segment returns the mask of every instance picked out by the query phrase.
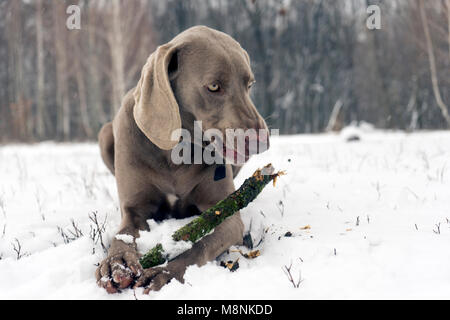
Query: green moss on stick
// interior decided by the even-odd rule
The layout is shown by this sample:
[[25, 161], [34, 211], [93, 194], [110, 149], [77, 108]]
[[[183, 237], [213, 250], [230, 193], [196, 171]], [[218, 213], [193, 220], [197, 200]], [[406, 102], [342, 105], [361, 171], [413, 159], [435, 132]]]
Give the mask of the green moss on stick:
[[158, 244], [150, 250], [143, 256], [141, 257], [139, 261], [142, 266], [144, 269], [148, 268], [164, 263], [166, 260], [164, 253], [164, 250], [161, 244]]

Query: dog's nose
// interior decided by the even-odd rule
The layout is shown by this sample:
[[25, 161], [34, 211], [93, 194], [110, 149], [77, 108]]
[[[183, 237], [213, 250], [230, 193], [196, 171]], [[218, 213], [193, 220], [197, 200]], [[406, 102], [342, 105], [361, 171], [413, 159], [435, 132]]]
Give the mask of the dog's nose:
[[251, 131], [247, 133], [245, 141], [246, 145], [246, 147], [250, 152], [250, 154], [256, 154], [261, 153], [265, 151], [269, 148], [269, 132], [266, 126], [265, 125], [261, 126], [258, 125], [254, 130], [248, 130]]
[[270, 145], [269, 132], [266, 126], [263, 128], [258, 130], [258, 153], [261, 153], [265, 151], [269, 148]]

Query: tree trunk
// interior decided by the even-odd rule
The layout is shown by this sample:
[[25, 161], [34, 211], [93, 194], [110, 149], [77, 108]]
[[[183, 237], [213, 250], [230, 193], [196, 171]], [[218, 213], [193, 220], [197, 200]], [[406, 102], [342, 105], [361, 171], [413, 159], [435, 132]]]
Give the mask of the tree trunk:
[[448, 46], [449, 62], [450, 64], [450, 0], [446, 0], [447, 18], [448, 36]]
[[111, 31], [109, 34], [110, 51], [113, 71], [112, 82], [113, 93], [112, 96], [112, 103], [111, 118], [115, 115], [120, 107], [121, 101], [126, 92], [125, 91], [125, 62], [124, 39], [121, 26], [121, 4], [120, 0], [112, 0], [112, 20]]
[[[75, 75], [76, 80], [78, 89], [79, 102], [81, 121], [81, 125], [83, 129], [84, 133], [87, 138], [93, 138], [93, 132], [90, 124], [88, 110], [86, 90], [84, 80], [82, 68], [80, 60], [81, 56], [78, 48], [76, 52], [79, 54], [75, 59], [77, 60], [77, 66], [75, 69], [76, 74]], [[77, 49], [78, 47], [76, 43], [75, 46]]]
[[64, 32], [67, 31], [64, 18], [65, 16], [64, 3], [60, 1], [52, 2], [53, 10], [53, 19], [55, 51], [56, 74], [57, 100], [57, 137], [64, 140], [69, 140], [71, 134], [70, 121], [70, 105], [68, 97], [68, 85], [66, 41], [64, 37]]
[[91, 7], [95, 5], [91, 3], [93, 2], [88, 2], [89, 7], [88, 14], [88, 51], [89, 71], [88, 87], [89, 95], [88, 95], [90, 107], [94, 110], [95, 117], [93, 119], [94, 128], [97, 130], [97, 128], [108, 120], [104, 111], [101, 96], [101, 92], [100, 81], [99, 77], [100, 71], [99, 63], [103, 63], [98, 58], [98, 54], [96, 51], [96, 24], [95, 26], [96, 17], [94, 8]]
[[433, 47], [429, 30], [428, 26], [428, 22], [426, 12], [424, 5], [423, 0], [419, 0], [419, 8], [426, 41], [427, 50], [431, 76], [432, 87], [436, 102], [441, 110], [442, 115], [446, 121], [448, 126], [450, 126], [450, 116], [448, 112], [448, 108], [443, 101], [440, 94], [438, 79], [437, 75], [435, 59]]
[[37, 66], [36, 96], [37, 103], [36, 118], [36, 133], [38, 138], [40, 139], [44, 138], [46, 134], [45, 127], [45, 87], [44, 83], [45, 79], [44, 62], [43, 34], [43, 24], [42, 13], [43, 11], [42, 0], [37, 0], [36, 5], [36, 44]]
[[9, 81], [9, 102], [12, 126], [13, 137], [20, 140], [28, 139], [31, 127], [32, 127], [29, 123], [29, 112], [30, 104], [25, 97], [24, 88], [23, 56], [24, 50], [22, 23], [22, 5], [21, 1], [13, 1], [10, 5], [10, 17], [7, 24], [8, 46], [8, 59], [10, 68], [8, 71]]

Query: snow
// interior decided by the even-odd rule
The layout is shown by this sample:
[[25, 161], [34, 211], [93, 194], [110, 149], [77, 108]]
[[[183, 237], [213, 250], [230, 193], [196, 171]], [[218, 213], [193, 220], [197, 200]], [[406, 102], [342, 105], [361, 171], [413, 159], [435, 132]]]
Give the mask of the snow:
[[169, 219], [158, 223], [151, 219], [147, 221], [151, 231], [140, 231], [140, 237], [136, 239], [136, 242], [139, 252], [144, 253], [153, 248], [156, 244], [160, 243], [164, 249], [164, 253], [168, 255], [168, 259], [172, 259], [191, 248], [192, 244], [186, 241], [174, 241], [171, 236], [174, 232], [194, 219], [196, 217], [189, 217], [191, 218], [179, 219]]
[[[287, 175], [279, 178], [275, 188], [270, 185], [241, 214], [261, 255], [254, 259], [245, 259], [236, 251], [249, 252], [245, 247], [234, 248], [214, 261], [202, 267], [190, 266], [185, 275], [185, 284], [173, 281], [159, 292], [143, 295], [139, 288], [135, 293], [138, 299], [263, 299], [397, 299], [450, 299], [450, 176], [448, 171], [450, 155], [450, 132], [427, 132], [411, 133], [358, 129], [359, 141], [349, 142], [340, 134], [302, 135], [274, 137], [269, 151], [250, 160], [235, 181], [237, 186], [257, 168], [271, 162], [278, 170], [286, 170]], [[121, 223], [115, 180], [100, 159], [98, 147], [91, 143], [61, 144], [47, 142], [33, 145], [9, 145], [0, 147], [0, 299], [135, 299], [132, 289], [111, 296], [97, 287], [94, 275], [97, 263], [106, 257], [100, 242], [92, 240], [93, 222], [88, 217], [95, 213], [100, 223], [105, 221], [106, 231], [101, 239], [107, 247]], [[167, 232], [189, 220], [159, 222], [149, 221], [152, 230], [136, 240], [141, 253], [158, 242], [171, 246]], [[240, 266], [234, 273], [220, 266], [218, 262], [238, 259]], [[302, 277], [298, 289], [289, 281], [283, 269], [290, 266], [295, 283]], [[179, 244], [178, 250], [183, 250], [186, 244]], [[289, 230], [291, 237], [284, 236]]]
[[132, 235], [124, 234], [118, 234], [114, 237], [118, 240], [120, 240], [127, 244], [133, 244], [134, 242], [134, 237]]

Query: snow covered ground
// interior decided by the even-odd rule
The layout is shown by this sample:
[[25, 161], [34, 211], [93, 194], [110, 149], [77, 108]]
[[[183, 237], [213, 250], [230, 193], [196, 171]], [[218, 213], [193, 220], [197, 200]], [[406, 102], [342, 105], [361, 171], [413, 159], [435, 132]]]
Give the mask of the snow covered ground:
[[[184, 285], [174, 280], [159, 292], [144, 296], [141, 290], [125, 290], [122, 294], [109, 295], [97, 287], [94, 276], [96, 264], [106, 256], [99, 240], [93, 233], [96, 229], [90, 218], [95, 212], [100, 226], [106, 221], [103, 242], [107, 247], [120, 222], [115, 181], [101, 161], [97, 146], [93, 144], [45, 144], [0, 146], [0, 298], [75, 299], [135, 299], [208, 299], [272, 299], [429, 298], [450, 299], [450, 132], [429, 132], [409, 134], [399, 132], [361, 131], [361, 141], [347, 142], [345, 131], [341, 134], [301, 135], [273, 138], [270, 151], [251, 159], [236, 179], [237, 186], [258, 167], [272, 161], [277, 169], [286, 170], [288, 174], [278, 180], [276, 187], [268, 186], [254, 203], [242, 211], [243, 218], [261, 255], [254, 259], [239, 258], [239, 268], [233, 273], [219, 265], [219, 260], [236, 260], [240, 253], [231, 252], [202, 267], [192, 266], [186, 272]], [[162, 230], [179, 225], [181, 221], [170, 221], [158, 226], [152, 222], [152, 226]], [[284, 269], [290, 266], [294, 284], [290, 282]], [[240, 247], [241, 251], [248, 252], [247, 247]]]

